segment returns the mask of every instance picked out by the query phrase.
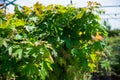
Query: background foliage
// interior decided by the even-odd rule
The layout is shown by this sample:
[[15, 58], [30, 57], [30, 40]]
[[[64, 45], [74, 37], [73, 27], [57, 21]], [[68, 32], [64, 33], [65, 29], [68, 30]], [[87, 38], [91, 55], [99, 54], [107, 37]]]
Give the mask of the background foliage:
[[120, 75], [120, 67], [119, 69], [120, 65], [120, 30], [119, 29], [116, 29], [112, 30], [108, 30], [109, 36], [108, 34], [109, 37], [107, 41], [108, 44], [111, 51], [110, 50], [111, 54], [110, 59], [111, 60], [112, 74], [115, 75]]

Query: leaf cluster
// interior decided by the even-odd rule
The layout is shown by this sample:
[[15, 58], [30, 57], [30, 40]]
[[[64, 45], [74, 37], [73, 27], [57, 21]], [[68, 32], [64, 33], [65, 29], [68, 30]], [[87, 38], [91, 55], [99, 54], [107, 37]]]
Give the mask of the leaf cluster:
[[15, 6], [15, 13], [13, 14], [8, 14], [2, 18], [5, 18], [0, 24], [0, 75], [5, 76], [9, 79], [11, 78], [15, 78], [19, 80], [52, 80], [74, 80], [82, 79], [84, 74], [87, 76], [89, 74], [98, 70], [98, 63], [103, 55], [102, 56], [104, 50], [105, 44], [104, 39], [107, 35], [107, 33], [103, 27], [99, 14], [99, 13], [96, 12], [95, 8], [86, 8], [88, 7], [82, 8], [75, 8], [75, 7], [68, 5], [70, 6], [65, 7], [61, 5], [51, 5], [45, 6], [41, 4], [37, 3], [32, 7], [28, 7], [26, 6], [22, 9], [24, 10], [19, 10], [18, 6]]

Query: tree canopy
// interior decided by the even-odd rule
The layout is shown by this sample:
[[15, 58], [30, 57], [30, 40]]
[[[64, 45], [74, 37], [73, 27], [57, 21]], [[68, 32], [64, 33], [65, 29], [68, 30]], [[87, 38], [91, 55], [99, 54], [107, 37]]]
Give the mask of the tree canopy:
[[71, 5], [68, 5], [67, 7], [60, 5], [51, 5], [45, 6], [39, 3], [36, 3], [33, 7], [29, 8], [31, 7], [24, 6], [23, 10], [19, 10], [18, 6], [15, 6], [14, 14], [9, 14], [5, 15], [1, 10], [0, 13], [0, 75], [9, 79], [11, 78], [15, 78], [19, 80], [59, 80], [72, 80], [77, 79], [75, 80], [86, 78], [82, 75], [86, 75], [87, 78], [89, 74], [98, 70], [98, 64], [102, 57], [104, 57], [105, 42], [104, 40], [107, 35], [107, 33], [104, 28], [99, 15], [101, 13], [97, 5], [93, 6], [92, 7], [89, 3], [88, 7], [80, 8], [76, 8]]

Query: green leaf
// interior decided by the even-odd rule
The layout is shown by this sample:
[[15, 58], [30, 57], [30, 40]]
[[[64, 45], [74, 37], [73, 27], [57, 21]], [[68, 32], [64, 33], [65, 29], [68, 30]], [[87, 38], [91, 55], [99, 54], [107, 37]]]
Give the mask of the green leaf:
[[25, 26], [26, 22], [22, 19], [19, 19], [15, 20], [13, 24], [15, 27], [24, 26]]
[[95, 50], [97, 51], [98, 50], [103, 51], [104, 47], [105, 44], [103, 42], [99, 41], [96, 42], [95, 41], [93, 45]]
[[29, 20], [31, 22], [33, 22], [37, 23], [38, 19], [39, 20], [37, 16], [35, 17], [30, 17]]
[[1, 48], [4, 42], [4, 39], [2, 38], [0, 38], [0, 46]]
[[82, 11], [75, 16], [77, 20], [78, 19], [81, 19], [82, 18], [84, 14], [87, 9], [88, 8], [83, 8]]
[[36, 46], [32, 47], [29, 51], [29, 55], [33, 55], [36, 54], [36, 55], [40, 53], [40, 46]]
[[72, 41], [70, 39], [66, 38], [65, 39], [66, 46], [69, 50], [70, 49], [72, 45]]
[[45, 60], [46, 66], [47, 66], [49, 70], [53, 71], [53, 68], [51, 66], [52, 63], [50, 59], [46, 58]]
[[48, 74], [47, 70], [46, 69], [46, 63], [44, 62], [42, 62], [41, 67], [40, 76], [41, 74], [41, 79], [44, 80], [45, 80], [45, 79]]
[[22, 70], [23, 74], [27, 75], [28, 77], [32, 77], [36, 74], [37, 77], [38, 69], [34, 64], [29, 64], [31, 63], [27, 64], [23, 66], [22, 65]]
[[32, 31], [33, 32], [36, 28], [34, 26], [30, 26], [26, 25], [28, 26], [24, 26], [25, 28], [28, 32]]
[[88, 65], [93, 73], [94, 72], [95, 72], [96, 65], [93, 63], [89, 63]]
[[66, 65], [66, 62], [64, 58], [59, 58], [59, 62], [61, 66], [64, 65]]
[[71, 50], [71, 54], [74, 56], [78, 56], [80, 53], [80, 51], [78, 49], [74, 48]]
[[22, 55], [23, 49], [16, 49], [14, 53], [11, 55], [17, 59], [17, 60], [22, 59]]
[[14, 39], [16, 40], [20, 40], [24, 37], [19, 34], [18, 34], [14, 36]]
[[103, 60], [101, 63], [101, 67], [106, 70], [109, 71], [110, 71], [110, 67], [111, 69], [110, 65], [110, 61], [106, 60]]
[[8, 51], [9, 55], [12, 55], [12, 47], [13, 46], [9, 47]]

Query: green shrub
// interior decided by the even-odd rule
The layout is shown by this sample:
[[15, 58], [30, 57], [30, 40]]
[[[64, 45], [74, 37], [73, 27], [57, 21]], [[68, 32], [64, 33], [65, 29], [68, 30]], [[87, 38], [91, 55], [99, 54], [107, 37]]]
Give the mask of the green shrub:
[[[104, 39], [107, 35], [107, 33], [104, 29], [99, 15], [99, 10], [100, 9], [95, 6], [90, 6], [83, 8], [76, 8], [72, 6], [68, 5], [70, 6], [65, 7], [61, 5], [54, 5], [44, 6], [41, 4], [37, 3], [31, 8], [25, 6], [23, 10], [20, 11], [18, 7], [16, 5], [14, 14], [7, 14], [6, 16], [2, 16], [0, 27], [0, 75], [7, 78], [8, 79], [14, 78], [20, 80], [73, 80], [77, 80], [81, 79], [82, 80], [86, 78], [86, 80], [88, 80], [87, 78], [89, 77], [90, 73], [95, 72], [98, 70], [98, 63], [101, 59], [104, 53], [104, 49], [105, 45]], [[0, 13], [3, 14], [5, 13]]]

